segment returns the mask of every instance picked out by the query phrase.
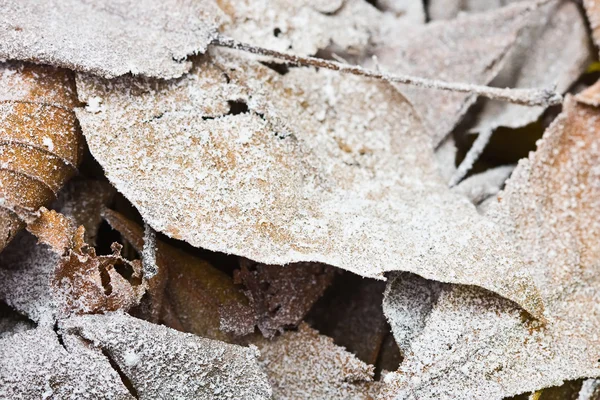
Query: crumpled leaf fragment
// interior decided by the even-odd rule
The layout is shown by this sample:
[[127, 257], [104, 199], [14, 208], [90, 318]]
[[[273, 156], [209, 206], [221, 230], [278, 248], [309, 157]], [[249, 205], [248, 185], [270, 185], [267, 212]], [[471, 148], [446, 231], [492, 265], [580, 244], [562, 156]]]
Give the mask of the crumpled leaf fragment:
[[[585, 71], [591, 60], [591, 50], [585, 22], [576, 4], [570, 1], [552, 1], [540, 8], [537, 18], [532, 18], [530, 23], [521, 32], [519, 41], [511, 50], [500, 74], [491, 82], [492, 86], [522, 88], [553, 88], [560, 93], [564, 93]], [[512, 128], [522, 127], [537, 120], [544, 111], [544, 107], [531, 107], [485, 99], [471, 132], [478, 132], [495, 129], [500, 126]], [[570, 46], [563, 46], [567, 41]]]
[[260, 361], [267, 374], [273, 390], [273, 399], [364, 399], [373, 398], [370, 393], [376, 393], [377, 382], [373, 382], [373, 367], [364, 363], [343, 348], [334, 344], [332, 339], [320, 334], [303, 322], [296, 332], [288, 331], [272, 340], [261, 338], [255, 342], [260, 351]]
[[[216, 4], [229, 16], [229, 20], [223, 24], [221, 31], [225, 34], [236, 39], [274, 50], [291, 52], [301, 55], [312, 55], [331, 46], [338, 51], [354, 55], [366, 53], [374, 36], [380, 35], [379, 31], [382, 26], [382, 20], [398, 23], [404, 20], [404, 16], [396, 17], [382, 12], [364, 0], [219, 0]], [[411, 13], [406, 20], [415, 19]]]
[[0, 340], [0, 398], [11, 399], [40, 399], [45, 398], [66, 399], [75, 396], [88, 399], [125, 400], [134, 399], [123, 384], [119, 375], [111, 366], [108, 359], [99, 351], [76, 339], [69, 340], [68, 349], [62, 346], [56, 333], [50, 327], [37, 327], [39, 328], [13, 334]]
[[108, 0], [100, 3], [87, 0], [2, 0], [1, 7], [3, 11], [0, 17], [0, 58], [30, 61], [84, 71], [110, 78], [130, 73], [167, 79], [182, 76], [192, 65], [186, 59], [188, 55], [204, 53], [216, 34], [223, 15], [212, 1], [147, 0], [137, 1]]
[[600, 222], [600, 147], [598, 137], [600, 130], [600, 113], [598, 108], [586, 105], [569, 96], [565, 102], [562, 113], [547, 130], [535, 153], [519, 163], [496, 203], [490, 208], [488, 215], [503, 225], [526, 261], [526, 268], [533, 273], [546, 305], [545, 322], [534, 320], [513, 303], [479, 288], [451, 284], [442, 290], [421, 331], [413, 339], [398, 373], [388, 375], [390, 382], [396, 382], [395, 394], [403, 398], [495, 399], [559, 385], [564, 381], [600, 375], [600, 347], [595, 339], [600, 325], [598, 305], [598, 282]]
[[453, 188], [453, 192], [461, 194], [470, 200], [475, 205], [479, 205], [488, 198], [497, 194], [501, 189], [515, 167], [514, 165], [508, 165], [489, 169], [483, 172], [468, 177]]
[[299, 324], [315, 302], [319, 299], [333, 280], [335, 269], [327, 265], [312, 263], [300, 263], [281, 266], [256, 263], [243, 258], [240, 262], [240, 269], [234, 271], [234, 282], [245, 286], [244, 291], [256, 313], [258, 327], [263, 335], [270, 337], [287, 327], [295, 326]]
[[247, 348], [176, 331], [166, 327], [149, 323], [122, 313], [109, 313], [102, 315], [87, 315], [77, 316], [61, 322], [61, 329], [67, 333], [79, 335], [104, 351], [118, 366], [134, 387], [139, 399], [180, 398], [188, 399], [197, 398], [234, 399], [271, 399], [271, 391], [267, 378], [258, 365], [255, 348]]
[[[49, 206], [64, 183], [77, 172], [77, 166], [81, 158], [83, 141], [72, 110], [77, 103], [73, 72], [65, 70], [17, 62], [0, 62], [0, 161], [3, 167], [0, 171], [0, 198], [2, 202], [0, 209], [0, 252], [24, 226], [20, 219], [42, 206]], [[10, 17], [3, 8], [2, 17]]]
[[[478, 84], [486, 84], [496, 77], [507, 59], [507, 54], [517, 43], [521, 30], [537, 17], [539, 12], [535, 4], [527, 2], [522, 3], [485, 13], [469, 15], [449, 21], [432, 22], [421, 27], [415, 26], [408, 30], [403, 27], [397, 27], [398, 31], [390, 33], [388, 37], [397, 39], [387, 41], [375, 51], [380, 68], [389, 73], [401, 73], [442, 80]], [[411, 102], [422, 117], [424, 124], [431, 136], [434, 146], [438, 145], [452, 130], [475, 101], [477, 96], [470, 94], [447, 92], [398, 84], [397, 88]], [[425, 57], [422, 49], [428, 49]]]
[[[443, 281], [480, 285], [516, 301], [534, 315], [541, 315], [543, 304], [512, 249], [494, 223], [480, 217], [472, 205], [461, 196], [452, 194], [438, 175], [430, 141], [408, 102], [389, 84], [325, 71], [293, 68], [284, 77], [259, 64], [232, 56], [223, 50], [201, 59], [190, 75], [174, 81], [156, 82], [127, 77], [109, 82], [90, 76], [78, 76], [78, 93], [88, 106], [77, 113], [92, 153], [105, 170], [109, 179], [138, 209], [146, 222], [158, 231], [206, 249], [239, 255], [266, 264], [286, 264], [296, 262], [318, 262], [347, 269], [363, 276], [381, 278], [385, 271], [405, 270]], [[91, 101], [100, 101], [102, 108], [89, 107]]]
[[[200, 336], [229, 342], [235, 340], [228, 332], [234, 335], [243, 335], [253, 332], [256, 321], [255, 313], [240, 289], [234, 285], [233, 279], [214, 267], [208, 262], [158, 240], [157, 245], [157, 262], [160, 274], [165, 274], [164, 278], [158, 275], [154, 280], [167, 280], [154, 289], [150, 287], [149, 292], [155, 297], [164, 296], [172, 314], [171, 319], [176, 318], [182, 329]], [[103, 214], [108, 223], [128, 240], [136, 250], [141, 251], [143, 246], [143, 228], [112, 210], [105, 210]], [[163, 303], [160, 298], [154, 302]]]

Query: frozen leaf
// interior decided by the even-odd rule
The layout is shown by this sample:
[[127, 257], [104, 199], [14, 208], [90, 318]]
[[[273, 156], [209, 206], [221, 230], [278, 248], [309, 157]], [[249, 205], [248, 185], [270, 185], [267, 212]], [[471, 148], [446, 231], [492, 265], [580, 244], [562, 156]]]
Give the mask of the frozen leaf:
[[394, 14], [398, 17], [402, 17], [402, 21], [405, 21], [413, 23], [424, 23], [426, 18], [423, 1], [419, 0], [376, 0], [375, 3], [378, 9]]
[[598, 82], [579, 93], [576, 96], [577, 101], [581, 103], [596, 107], [600, 106], [600, 80]]
[[286, 327], [295, 326], [299, 324], [315, 302], [321, 297], [334, 278], [334, 268], [325, 265], [313, 263], [300, 263], [283, 266], [262, 264], [243, 259], [240, 263], [240, 269], [235, 271], [234, 276], [235, 282], [244, 285], [246, 294], [257, 315], [257, 324], [264, 336], [271, 337], [278, 331], [282, 331]]
[[[510, 246], [495, 224], [480, 217], [468, 200], [451, 193], [438, 174], [431, 145], [409, 103], [389, 84], [323, 70], [293, 69], [284, 77], [261, 65], [218, 52], [203, 58], [188, 76], [168, 82], [152, 82], [128, 77], [109, 82], [82, 74], [78, 80], [78, 92], [88, 107], [77, 111], [92, 153], [104, 168], [110, 181], [126, 196], [155, 230], [210, 250], [239, 255], [266, 264], [286, 264], [296, 262], [318, 262], [346, 269], [364, 276], [382, 278], [385, 271], [406, 270], [437, 280], [480, 285], [518, 302], [536, 316], [544, 309], [530, 280]], [[89, 109], [91, 99], [102, 99], [102, 110]]]
[[[538, 14], [537, 6], [526, 2], [486, 13], [466, 16], [455, 20], [435, 22], [406, 31], [405, 27], [399, 27], [398, 32], [392, 33], [388, 37], [398, 38], [384, 43], [375, 53], [383, 70], [390, 73], [403, 73], [450, 81], [481, 84], [487, 84], [498, 74], [507, 58], [507, 54], [517, 43], [520, 31]], [[440, 91], [397, 84], [398, 88], [414, 106], [423, 118], [424, 124], [431, 135], [434, 146], [438, 145], [453, 129], [476, 99], [475, 95]], [[428, 49], [425, 57], [423, 49]]]
[[583, 3], [590, 26], [592, 30], [592, 36], [595, 43], [597, 47], [600, 46], [600, 3], [596, 0], [584, 0]]
[[128, 378], [140, 399], [180, 398], [187, 399], [198, 398], [237, 399], [269, 399], [272, 393], [265, 375], [261, 370], [256, 359], [256, 349], [246, 348], [175, 331], [166, 327], [152, 324], [121, 313], [111, 313], [103, 315], [87, 315], [70, 318], [62, 323], [61, 328], [68, 333], [79, 335], [104, 351], [118, 366], [124, 375]]
[[435, 152], [435, 158], [437, 162], [438, 166], [439, 173], [444, 181], [449, 182], [451, 178], [454, 174], [456, 170], [456, 161], [457, 149], [455, 141], [452, 136], [447, 136], [445, 140], [438, 146]]
[[31, 321], [16, 312], [10, 307], [5, 304], [0, 303], [0, 340], [17, 333], [23, 332], [35, 328], [35, 324]]
[[87, 0], [51, 0], [41, 2], [37, 0], [2, 0], [0, 20], [0, 58], [32, 61], [97, 74], [109, 78], [130, 73], [163, 78], [179, 77], [190, 69], [191, 63], [185, 59], [189, 55], [204, 53], [216, 34], [222, 15], [215, 3], [208, 1], [149, 0], [137, 1], [109, 0], [98, 3]]
[[489, 11], [513, 3], [523, 0], [429, 0], [428, 5], [428, 14], [431, 20], [438, 20], [442, 19], [446, 20], [454, 18], [458, 16], [462, 13], [472, 13]]
[[[539, 9], [538, 18], [531, 18], [531, 23], [521, 31], [519, 42], [511, 50], [500, 74], [492, 82], [492, 86], [523, 88], [543, 87], [548, 88], [555, 87], [558, 92], [564, 92], [578, 79], [588, 66], [591, 58], [591, 50], [584, 20], [576, 4], [570, 1], [551, 1]], [[545, 109], [544, 107], [529, 107], [486, 99], [472, 132], [480, 132], [494, 129], [501, 126], [513, 128], [521, 127], [537, 120]]]
[[60, 262], [60, 256], [46, 246], [42, 245], [36, 245], [35, 237], [23, 231], [0, 255], [0, 298], [16, 310], [41, 325], [51, 325], [56, 317], [57, 307], [51, 288], [51, 282], [55, 268]]
[[[0, 161], [3, 167], [0, 171], [0, 199], [3, 207], [0, 213], [0, 249], [1, 251], [23, 226], [19, 217], [29, 212], [34, 212], [41, 206], [48, 206], [55, 198], [58, 192], [67, 180], [77, 172], [76, 168], [80, 160], [83, 140], [77, 127], [72, 107], [77, 104], [73, 76], [70, 71], [15, 62], [1, 62], [0, 67]], [[3, 10], [1, 19], [8, 15]]]
[[533, 275], [546, 305], [545, 321], [535, 320], [514, 304], [479, 288], [458, 285], [445, 287], [425, 321], [425, 325], [411, 343], [398, 373], [389, 376], [397, 385], [394, 393], [404, 398], [494, 399], [558, 385], [567, 380], [600, 375], [600, 346], [595, 338], [600, 327], [598, 285], [600, 218], [600, 147], [599, 142], [600, 114], [597, 108], [567, 98], [563, 111], [546, 132], [535, 153], [518, 165], [496, 203], [490, 208], [488, 215], [503, 225], [525, 260], [527, 268]]
[[[331, 46], [342, 53], [359, 54], [366, 52], [373, 36], [377, 35], [383, 20], [398, 22], [403, 21], [403, 17], [397, 18], [385, 14], [363, 0], [221, 0], [217, 2], [221, 8], [231, 19], [223, 25], [222, 32], [236, 39], [271, 49], [291, 52], [302, 55], [312, 55]], [[416, 18], [411, 14], [406, 20]]]
[[453, 192], [461, 194], [470, 200], [473, 204], [478, 205], [488, 198], [495, 195], [499, 192], [514, 169], [514, 165], [509, 165], [493, 168], [472, 176], [464, 180], [459, 184], [453, 188]]
[[[157, 261], [159, 274], [165, 274], [166, 283], [149, 292], [155, 296], [161, 296], [164, 290], [174, 317], [184, 330], [205, 337], [229, 341], [233, 340], [227, 332], [241, 335], [253, 332], [256, 319], [252, 308], [248, 305], [248, 301], [241, 291], [234, 284], [233, 279], [214, 267], [208, 262], [157, 240]], [[140, 252], [143, 246], [143, 228], [115, 212], [110, 210], [105, 210], [104, 215], [109, 224], [118, 231]]]
[[260, 359], [273, 389], [273, 399], [367, 399], [373, 388], [373, 367], [364, 363], [343, 348], [334, 344], [332, 339], [320, 334], [303, 323], [299, 327], [297, 332], [289, 331], [271, 341], [264, 339], [259, 339], [256, 343], [260, 351]]
[[109, 360], [98, 351], [75, 339], [69, 340], [69, 349], [62, 346], [55, 332], [47, 327], [38, 328], [14, 334], [0, 340], [0, 398], [11, 399], [67, 399], [75, 397], [88, 399], [125, 400], [134, 399], [122, 382], [120, 376], [110, 365]]

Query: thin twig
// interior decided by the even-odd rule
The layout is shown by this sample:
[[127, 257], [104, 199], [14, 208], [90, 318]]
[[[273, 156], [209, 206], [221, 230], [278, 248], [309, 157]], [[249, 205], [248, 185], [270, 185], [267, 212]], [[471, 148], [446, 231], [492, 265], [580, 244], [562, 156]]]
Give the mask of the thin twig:
[[492, 128], [486, 128], [479, 132], [479, 134], [464, 158], [451, 178], [449, 182], [449, 187], [453, 187], [461, 181], [465, 177], [479, 157], [489, 142], [493, 132]]
[[312, 57], [299, 56], [294, 54], [267, 49], [238, 41], [228, 37], [218, 35], [212, 44], [254, 54], [278, 59], [294, 65], [309, 66], [326, 69], [398, 83], [407, 84], [425, 88], [475, 94], [492, 99], [505, 101], [528, 106], [550, 106], [562, 103], [562, 96], [554, 91], [547, 89], [526, 89], [500, 88], [464, 83], [449, 82], [429, 79], [402, 74], [398, 75], [384, 73], [363, 68], [357, 65], [353, 65]]

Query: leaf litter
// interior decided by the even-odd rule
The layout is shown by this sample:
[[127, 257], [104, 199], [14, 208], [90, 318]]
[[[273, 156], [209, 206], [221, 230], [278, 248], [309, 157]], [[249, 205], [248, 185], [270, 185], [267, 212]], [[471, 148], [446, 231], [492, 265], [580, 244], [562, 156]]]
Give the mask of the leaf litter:
[[[462, 180], [488, 141], [483, 134], [458, 168], [460, 138], [475, 130], [491, 136], [496, 127], [519, 127], [537, 119], [560, 98], [550, 86], [562, 93], [582, 74], [589, 60], [588, 36], [578, 5], [568, 1], [494, 2], [428, 3], [431, 21], [426, 23], [423, 2], [398, 0], [255, 1], [229, 0], [194, 2], [117, 1], [7, 2], [0, 20], [0, 56], [55, 65], [51, 67], [12, 61], [2, 62], [0, 104], [4, 108], [1, 224], [0, 293], [1, 398], [132, 398], [500, 398], [529, 391], [532, 398], [594, 397], [599, 376], [595, 278], [598, 230], [597, 84], [568, 100], [534, 153], [516, 167], [493, 162]], [[99, 166], [83, 151], [80, 123]], [[471, 107], [479, 94], [536, 108], [485, 100]], [[234, 254], [226, 257], [164, 237], [161, 232], [201, 248]], [[595, 3], [583, 2], [594, 32]], [[80, 177], [63, 187], [84, 157]], [[335, 266], [357, 273], [355, 285], [339, 279], [350, 274]], [[142, 214], [138, 217], [130, 204], [106, 182], [104, 175]], [[125, 259], [116, 240], [123, 241], [132, 260]], [[242, 55], [213, 46], [228, 47], [257, 55]], [[581, 78], [577, 87], [587, 86], [593, 75]], [[79, 71], [76, 90], [72, 70]]]
[[[92, 153], [104, 168], [110, 182], [133, 203], [152, 228], [198, 247], [239, 255], [266, 264], [284, 264], [296, 262], [319, 262], [340, 267], [367, 277], [382, 278], [385, 271], [408, 270], [436, 280], [481, 285], [518, 302], [535, 315], [541, 315], [543, 307], [535, 287], [496, 225], [480, 217], [467, 200], [450, 192], [437, 174], [432, 147], [409, 103], [390, 85], [327, 71], [295, 69], [283, 76], [257, 63], [244, 61], [221, 50], [199, 60], [191, 75], [166, 83], [127, 78], [109, 82], [83, 74], [78, 77], [79, 100], [101, 99], [102, 110], [79, 109], [77, 114]], [[232, 110], [234, 104], [245, 104], [243, 113]], [[136, 149], [134, 158], [128, 154], [129, 149]]]

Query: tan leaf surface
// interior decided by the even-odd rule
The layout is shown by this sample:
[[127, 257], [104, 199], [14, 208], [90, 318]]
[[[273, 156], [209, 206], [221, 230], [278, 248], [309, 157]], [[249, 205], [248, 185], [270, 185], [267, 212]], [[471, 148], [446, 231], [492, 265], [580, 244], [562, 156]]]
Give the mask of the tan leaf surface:
[[598, 109], [567, 97], [563, 112], [546, 132], [536, 151], [527, 159], [520, 162], [500, 197], [501, 201], [489, 210], [490, 217], [503, 224], [507, 232], [515, 241], [528, 269], [534, 276], [546, 305], [546, 323], [534, 320], [514, 304], [479, 288], [464, 286], [448, 286], [442, 290], [421, 331], [416, 334], [398, 374], [395, 394], [405, 398], [493, 399], [560, 385], [563, 381], [600, 375], [600, 347], [596, 335], [600, 328], [598, 288], [600, 217], [600, 148], [599, 144], [600, 114]]
[[[515, 5], [486, 13], [465, 16], [454, 20], [433, 22], [420, 27], [398, 27], [396, 32], [391, 32], [388, 36], [389, 40], [375, 51], [381, 68], [384, 72], [410, 74], [422, 77], [449, 81], [480, 84], [488, 84], [502, 68], [509, 52], [515, 45], [522, 29], [538, 16], [538, 9], [528, 1]], [[422, 116], [426, 127], [431, 135], [434, 146], [438, 145], [453, 129], [476, 99], [475, 95], [440, 91], [398, 84], [396, 86], [407, 98]]]
[[218, 0], [217, 4], [230, 18], [222, 27], [222, 32], [236, 39], [271, 49], [291, 52], [302, 55], [312, 55], [331, 46], [335, 50], [348, 54], [359, 55], [366, 52], [375, 36], [381, 35], [382, 22], [393, 23], [425, 21], [418, 16], [424, 17], [422, 5], [416, 2], [410, 7], [398, 5], [399, 9], [411, 12], [397, 17], [382, 12], [364, 0]]
[[265, 375], [261, 370], [256, 359], [256, 349], [246, 348], [175, 331], [166, 327], [152, 324], [121, 313], [110, 313], [102, 315], [88, 315], [73, 317], [63, 322], [61, 326], [64, 331], [79, 335], [104, 351], [116, 363], [132, 384], [139, 399], [181, 398], [186, 399], [198, 398], [231, 399], [271, 399], [271, 391]]
[[371, 399], [371, 392], [376, 390], [373, 387], [373, 367], [364, 363], [343, 348], [334, 344], [332, 339], [320, 334], [303, 322], [299, 327], [297, 332], [289, 331], [271, 341], [261, 338], [255, 343], [260, 351], [260, 361], [266, 372], [273, 389], [273, 399]]
[[271, 337], [285, 328], [298, 325], [314, 304], [321, 296], [334, 279], [334, 268], [326, 265], [313, 263], [300, 263], [282, 266], [256, 263], [246, 259], [241, 259], [239, 270], [234, 271], [234, 281], [245, 286], [245, 293], [257, 315], [257, 325], [264, 336]]
[[583, 3], [590, 26], [592, 30], [592, 36], [593, 40], [597, 48], [600, 44], [600, 3], [596, 0], [584, 0]]
[[62, 346], [55, 332], [50, 327], [38, 327], [38, 328], [14, 334], [0, 340], [0, 398], [9, 399], [66, 399], [75, 397], [98, 400], [129, 400], [134, 398], [123, 384], [119, 375], [111, 366], [108, 359], [97, 350], [76, 339], [69, 340], [68, 349]]
[[[406, 270], [437, 280], [482, 285], [520, 303], [536, 316], [544, 309], [529, 279], [496, 225], [480, 217], [472, 205], [461, 196], [452, 194], [438, 176], [430, 141], [407, 101], [390, 85], [324, 70], [294, 69], [283, 76], [257, 64], [220, 53], [202, 59], [188, 77], [168, 82], [154, 82], [125, 78], [110, 82], [83, 75], [78, 79], [78, 90], [87, 107], [77, 112], [92, 153], [104, 168], [110, 181], [136, 206], [146, 221], [155, 229], [199, 247], [239, 255], [265, 264], [286, 264], [294, 262], [319, 262], [340, 267], [364, 276], [381, 278], [385, 271]], [[90, 102], [102, 104], [91, 108]]]
[[[1, 251], [23, 226], [17, 214], [34, 211], [43, 206], [48, 206], [55, 199], [58, 192], [67, 180], [77, 172], [76, 168], [81, 158], [83, 140], [77, 126], [72, 109], [77, 103], [73, 75], [70, 71], [16, 62], [2, 62], [0, 66], [0, 161], [2, 165], [0, 172], [0, 197], [2, 204], [0, 215], [0, 249]], [[6, 12], [1, 13], [6, 18]]]
[[42, 2], [35, 0], [2, 0], [0, 7], [3, 11], [0, 17], [0, 58], [32, 61], [96, 74], [106, 77], [114, 77], [129, 73], [164, 78], [178, 77], [188, 71], [191, 65], [186, 59], [188, 55], [204, 53], [214, 37], [222, 14], [212, 1], [145, 0], [137, 1], [110, 0], [99, 3], [87, 0], [51, 0]]

